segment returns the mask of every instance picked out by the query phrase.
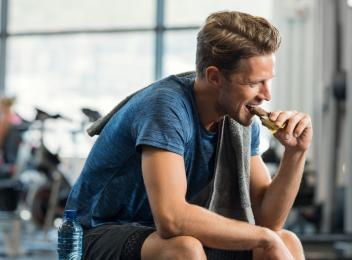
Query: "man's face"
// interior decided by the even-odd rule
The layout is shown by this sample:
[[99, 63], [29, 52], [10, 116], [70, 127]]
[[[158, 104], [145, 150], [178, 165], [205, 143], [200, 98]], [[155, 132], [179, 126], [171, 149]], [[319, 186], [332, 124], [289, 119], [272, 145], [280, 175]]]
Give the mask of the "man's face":
[[218, 102], [218, 109], [221, 114], [227, 114], [236, 121], [245, 126], [250, 125], [253, 116], [249, 111], [247, 107], [249, 105], [253, 106], [260, 105], [264, 99], [267, 101], [271, 100], [270, 84], [274, 74], [275, 57], [272, 53], [271, 55], [257, 56], [247, 59], [241, 61], [240, 70], [230, 76], [228, 80], [224, 79], [224, 83], [221, 87]]

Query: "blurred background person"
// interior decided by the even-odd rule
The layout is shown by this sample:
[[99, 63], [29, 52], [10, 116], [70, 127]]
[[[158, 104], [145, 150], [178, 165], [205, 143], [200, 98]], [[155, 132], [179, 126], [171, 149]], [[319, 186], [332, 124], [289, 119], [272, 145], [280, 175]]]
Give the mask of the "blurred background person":
[[13, 106], [15, 102], [15, 97], [2, 96], [0, 99], [0, 175], [2, 178], [6, 178], [13, 174], [14, 170], [14, 165], [16, 160], [18, 148], [21, 141], [21, 132], [19, 128], [21, 125], [23, 120], [18, 114], [13, 111]]

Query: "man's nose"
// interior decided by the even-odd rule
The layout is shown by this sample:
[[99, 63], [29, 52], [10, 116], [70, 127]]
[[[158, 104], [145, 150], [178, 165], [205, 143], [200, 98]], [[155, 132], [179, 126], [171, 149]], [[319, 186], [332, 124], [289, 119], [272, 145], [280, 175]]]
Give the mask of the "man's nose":
[[262, 100], [270, 101], [272, 97], [270, 87], [270, 83], [268, 82], [263, 82], [263, 83], [260, 88], [258, 95]]

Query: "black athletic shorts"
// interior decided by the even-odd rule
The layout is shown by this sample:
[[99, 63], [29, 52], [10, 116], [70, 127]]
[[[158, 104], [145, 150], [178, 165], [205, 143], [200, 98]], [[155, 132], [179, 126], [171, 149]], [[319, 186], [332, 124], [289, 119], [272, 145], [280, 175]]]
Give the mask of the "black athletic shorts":
[[[105, 225], [89, 230], [84, 230], [83, 251], [83, 260], [141, 260], [141, 251], [143, 243], [148, 236], [155, 231], [155, 228], [140, 225], [136, 223], [120, 225]], [[248, 260], [252, 259], [251, 251], [230, 251], [207, 248], [205, 246], [205, 250], [208, 260], [224, 260], [228, 259], [235, 260]]]
[[141, 248], [146, 238], [156, 230], [154, 228], [143, 226], [136, 223], [130, 223], [132, 224], [116, 225], [103, 225], [96, 228], [84, 231], [83, 248], [83, 260], [128, 260], [141, 259]]

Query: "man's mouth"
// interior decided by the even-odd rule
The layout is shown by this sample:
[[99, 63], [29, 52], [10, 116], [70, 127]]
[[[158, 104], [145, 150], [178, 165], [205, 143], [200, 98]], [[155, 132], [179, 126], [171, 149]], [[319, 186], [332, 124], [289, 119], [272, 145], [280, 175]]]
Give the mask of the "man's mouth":
[[244, 106], [246, 107], [246, 108], [250, 114], [255, 115], [253, 112], [253, 111], [255, 107], [255, 105], [248, 104]]
[[263, 109], [257, 105], [253, 105], [250, 104], [246, 105], [247, 110], [248, 109], [251, 114], [259, 116], [259, 117], [268, 116], [268, 112]]

